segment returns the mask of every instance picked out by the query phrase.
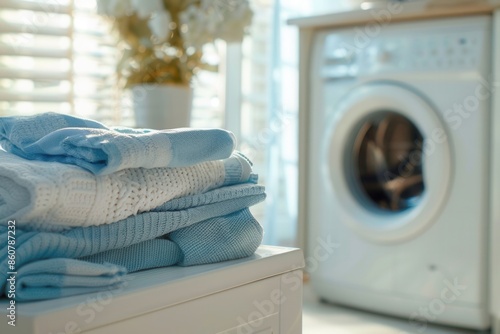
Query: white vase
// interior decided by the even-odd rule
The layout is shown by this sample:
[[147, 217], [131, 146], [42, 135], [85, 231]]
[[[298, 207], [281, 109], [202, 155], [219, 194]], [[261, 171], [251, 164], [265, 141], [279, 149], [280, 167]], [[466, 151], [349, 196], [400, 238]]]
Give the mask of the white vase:
[[137, 128], [164, 129], [168, 129], [185, 127], [189, 127], [190, 123], [193, 94], [193, 88], [175, 85], [144, 84], [142, 85], [137, 85], [132, 88], [132, 95], [136, 125]]

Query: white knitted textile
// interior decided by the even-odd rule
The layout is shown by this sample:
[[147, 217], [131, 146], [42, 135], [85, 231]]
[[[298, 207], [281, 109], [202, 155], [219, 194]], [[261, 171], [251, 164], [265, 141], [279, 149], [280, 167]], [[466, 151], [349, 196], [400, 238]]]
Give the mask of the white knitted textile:
[[224, 183], [225, 173], [223, 160], [207, 162], [188, 167], [146, 169], [142, 168], [127, 169], [112, 174], [99, 176], [75, 166], [54, 162], [32, 161], [23, 159], [12, 154], [0, 151], [0, 221], [5, 222], [9, 219], [15, 219], [17, 226], [32, 228], [39, 230], [58, 230], [68, 227], [98, 225], [112, 223], [144, 211], [148, 211], [174, 198], [195, 194], [219, 187]]

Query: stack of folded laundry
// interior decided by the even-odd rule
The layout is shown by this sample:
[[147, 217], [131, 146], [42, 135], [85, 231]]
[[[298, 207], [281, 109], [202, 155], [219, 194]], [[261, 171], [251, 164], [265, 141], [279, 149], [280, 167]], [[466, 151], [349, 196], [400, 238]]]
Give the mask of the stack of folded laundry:
[[0, 117], [0, 297], [7, 294], [9, 273], [15, 272], [16, 301], [56, 298], [119, 287], [126, 281], [125, 273], [147, 269], [174, 265], [187, 266], [236, 259], [252, 255], [261, 243], [263, 230], [247, 208], [265, 199], [264, 187], [257, 185], [257, 175], [253, 174], [250, 160], [234, 150], [236, 140], [230, 132], [219, 129], [180, 129], [163, 131], [123, 128], [109, 128], [96, 121], [54, 113], [45, 113], [38, 116]]

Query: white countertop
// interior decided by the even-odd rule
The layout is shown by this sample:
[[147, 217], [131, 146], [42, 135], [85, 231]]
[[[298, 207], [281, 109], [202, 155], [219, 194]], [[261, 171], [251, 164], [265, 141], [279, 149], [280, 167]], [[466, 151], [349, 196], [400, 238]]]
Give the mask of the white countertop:
[[[428, 4], [427, 2], [397, 3], [385, 3], [365, 10], [359, 9], [341, 12], [294, 18], [287, 21], [291, 25], [295, 25], [302, 29], [349, 26], [382, 21], [379, 23], [386, 24], [393, 22], [442, 17], [452, 17], [470, 15], [491, 14], [496, 8], [500, 8], [500, 1], [487, 1], [477, 0], [476, 2], [465, 4], [450, 5]], [[380, 15], [382, 11], [390, 14], [389, 19], [385, 15]]]

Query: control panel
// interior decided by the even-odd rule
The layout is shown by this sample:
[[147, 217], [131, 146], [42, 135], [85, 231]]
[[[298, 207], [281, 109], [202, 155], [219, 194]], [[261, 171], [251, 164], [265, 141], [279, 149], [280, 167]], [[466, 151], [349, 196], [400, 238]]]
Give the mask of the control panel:
[[[445, 30], [438, 27], [426, 27], [426, 22], [422, 21], [420, 27], [415, 23], [409, 24], [415, 30], [401, 24], [391, 26], [386, 32], [382, 26], [378, 34], [376, 29], [362, 26], [326, 35], [324, 46], [324, 59], [322, 70], [322, 75], [327, 78], [348, 77], [386, 72], [417, 72], [466, 71], [475, 70], [488, 65], [484, 63], [487, 58], [485, 48], [489, 48], [486, 39], [487, 34], [476, 26], [461, 25], [454, 29], [447, 25]], [[401, 25], [401, 30], [396, 29]]]

